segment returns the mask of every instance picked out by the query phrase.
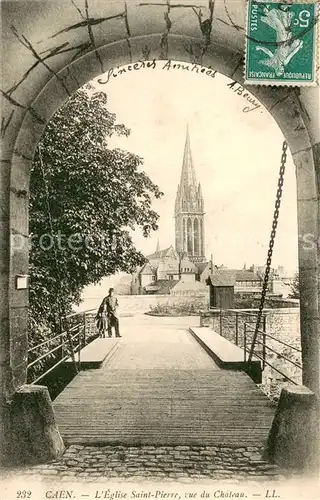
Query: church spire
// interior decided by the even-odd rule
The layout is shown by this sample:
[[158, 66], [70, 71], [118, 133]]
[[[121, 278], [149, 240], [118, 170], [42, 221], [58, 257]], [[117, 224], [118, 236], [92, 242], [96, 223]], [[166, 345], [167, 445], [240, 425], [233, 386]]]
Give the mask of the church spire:
[[180, 183], [178, 187], [175, 205], [175, 217], [179, 212], [203, 213], [204, 208], [202, 192], [200, 183], [197, 183], [195, 170], [194, 168], [191, 147], [188, 125], [187, 127], [182, 167], [181, 174]]
[[187, 124], [184, 152], [182, 169], [181, 174], [180, 186], [182, 189], [190, 187], [196, 188], [196, 176], [193, 164], [189, 132], [189, 128]]
[[188, 125], [187, 127], [182, 166], [180, 182], [178, 186], [175, 204], [175, 214], [176, 251], [180, 254], [186, 253], [189, 259], [194, 262], [202, 262], [205, 260], [204, 251], [204, 204], [200, 182], [198, 185], [196, 178], [191, 149]]
[[159, 237], [157, 240], [156, 253], [160, 252], [160, 248]]

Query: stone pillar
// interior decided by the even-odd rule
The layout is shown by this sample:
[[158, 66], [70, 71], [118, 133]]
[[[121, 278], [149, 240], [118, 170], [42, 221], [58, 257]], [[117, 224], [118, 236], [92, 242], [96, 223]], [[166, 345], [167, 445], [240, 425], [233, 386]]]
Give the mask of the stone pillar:
[[317, 469], [319, 460], [319, 427], [317, 417], [316, 398], [314, 393], [304, 386], [292, 386], [282, 389], [276, 412], [271, 429], [269, 434], [267, 446], [267, 454], [270, 460], [282, 467], [306, 472]]
[[298, 243], [299, 255], [299, 267], [301, 340], [303, 373], [303, 383], [320, 398], [320, 326], [319, 313], [320, 279], [319, 265], [320, 261], [320, 234], [319, 230], [320, 220], [319, 208], [320, 152], [320, 143], [312, 147], [313, 151], [307, 150], [298, 151], [292, 155], [296, 166], [297, 184], [298, 226], [299, 239]]
[[[10, 419], [9, 408], [7, 404], [7, 399], [10, 398], [13, 392], [12, 376], [10, 362], [10, 347], [9, 308], [9, 293], [10, 271], [10, 241], [9, 218], [10, 180], [9, 153], [5, 157], [5, 146], [2, 142], [2, 150], [5, 161], [1, 165], [0, 200], [0, 229], [1, 233], [0, 256], [1, 267], [0, 278], [1, 295], [0, 306], [1, 327], [0, 330], [0, 379], [1, 383], [0, 406], [0, 449], [4, 452], [7, 446], [8, 440], [8, 431]], [[5, 453], [0, 453], [0, 461], [4, 461]]]
[[16, 464], [28, 464], [43, 463], [58, 458], [64, 451], [64, 445], [57, 426], [51, 401], [47, 387], [43, 386], [29, 385], [24, 385], [19, 388], [14, 395], [11, 405], [11, 447], [9, 451], [9, 462]]

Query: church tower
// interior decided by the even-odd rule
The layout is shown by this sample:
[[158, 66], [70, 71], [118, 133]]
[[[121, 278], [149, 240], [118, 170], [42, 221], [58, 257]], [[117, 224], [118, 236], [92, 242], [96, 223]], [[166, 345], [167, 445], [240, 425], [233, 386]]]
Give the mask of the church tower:
[[197, 184], [193, 163], [190, 142], [189, 132], [187, 128], [181, 176], [180, 183], [178, 187], [175, 204], [175, 241], [176, 251], [181, 255], [187, 255], [192, 262], [197, 263], [206, 261], [204, 253], [204, 205], [201, 187], [200, 183]]

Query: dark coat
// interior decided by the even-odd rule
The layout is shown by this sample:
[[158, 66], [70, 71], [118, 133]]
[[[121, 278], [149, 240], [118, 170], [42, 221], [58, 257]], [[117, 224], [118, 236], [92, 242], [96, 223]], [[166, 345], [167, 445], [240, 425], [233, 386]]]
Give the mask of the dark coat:
[[106, 330], [108, 321], [112, 321], [113, 319], [118, 317], [117, 309], [119, 304], [117, 298], [113, 296], [107, 295], [102, 301], [99, 307], [96, 317], [97, 323], [96, 323], [98, 331], [101, 332]]

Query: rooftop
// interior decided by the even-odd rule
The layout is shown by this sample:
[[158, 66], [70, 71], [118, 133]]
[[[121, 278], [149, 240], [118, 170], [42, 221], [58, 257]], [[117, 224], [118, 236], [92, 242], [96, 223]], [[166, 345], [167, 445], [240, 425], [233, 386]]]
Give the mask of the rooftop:
[[209, 276], [210, 283], [214, 286], [235, 286], [236, 280], [236, 272], [231, 270], [219, 270], [219, 269]]

